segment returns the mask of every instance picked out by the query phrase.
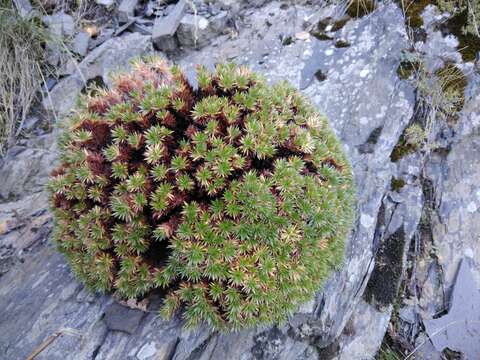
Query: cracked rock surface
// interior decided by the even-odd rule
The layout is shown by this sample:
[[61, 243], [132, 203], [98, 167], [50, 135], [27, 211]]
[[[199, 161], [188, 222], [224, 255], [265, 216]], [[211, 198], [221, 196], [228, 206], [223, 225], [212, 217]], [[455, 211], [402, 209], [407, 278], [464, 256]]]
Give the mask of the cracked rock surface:
[[[401, 10], [393, 3], [382, 4], [372, 14], [348, 21], [342, 28], [329, 32], [331, 39], [322, 41], [310, 36], [298, 35], [314, 13], [320, 19], [332, 16], [336, 10], [308, 5], [288, 6], [260, 1], [253, 3], [260, 8], [243, 10], [243, 24], [236, 37], [218, 36], [200, 50], [185, 50], [168, 56], [191, 74], [194, 64], [210, 65], [228, 60], [247, 65], [273, 82], [287, 80], [299, 89], [326, 115], [348, 154], [354, 170], [358, 197], [356, 221], [346, 248], [344, 267], [334, 274], [312, 301], [306, 304], [285, 324], [224, 334], [213, 332], [206, 326], [187, 331], [179, 318], [163, 321], [156, 312], [162, 299], [151, 298], [147, 313], [117, 304], [111, 295], [91, 295], [72, 275], [65, 261], [49, 242], [52, 223], [43, 186], [56, 163], [55, 132], [32, 136], [10, 150], [0, 163], [0, 359], [25, 359], [49, 337], [57, 332], [61, 333], [35, 359], [155, 359], [159, 360], [254, 359], [370, 359], [374, 357], [385, 335], [399, 287], [404, 277], [409, 250], [415, 240], [425, 207], [426, 195], [423, 178], [428, 178], [435, 207], [430, 226], [438, 256], [419, 265], [419, 276], [424, 276], [425, 289], [413, 309], [415, 316], [432, 317], [445, 299], [439, 295], [440, 283], [451, 289], [461, 259], [468, 256], [472, 263], [472, 277], [480, 285], [479, 242], [480, 192], [477, 184], [480, 177], [480, 113], [480, 98], [477, 92], [468, 102], [451, 141], [449, 155], [432, 155], [426, 165], [419, 154], [412, 154], [393, 164], [389, 156], [414, 114], [415, 96], [413, 86], [399, 79], [396, 72], [402, 53], [409, 45]], [[126, 33], [104, 42], [79, 63], [80, 71], [64, 78], [52, 89], [51, 98], [44, 101], [45, 108], [56, 111], [60, 122], [88, 81], [101, 81], [108, 85], [108, 74], [118, 66], [125, 66], [130, 58], [153, 51], [151, 36]], [[405, 179], [405, 186], [396, 191], [391, 188], [392, 177]], [[278, 34], [294, 38], [288, 45]], [[443, 272], [430, 271], [434, 265]]]

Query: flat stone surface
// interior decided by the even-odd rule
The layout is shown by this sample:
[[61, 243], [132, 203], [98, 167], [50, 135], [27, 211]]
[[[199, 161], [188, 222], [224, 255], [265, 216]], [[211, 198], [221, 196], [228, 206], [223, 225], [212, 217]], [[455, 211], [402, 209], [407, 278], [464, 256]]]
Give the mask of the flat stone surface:
[[456, 127], [459, 134], [451, 146], [451, 150], [445, 158], [437, 156], [433, 158], [428, 167], [428, 174], [435, 185], [437, 202], [441, 199], [436, 210], [438, 217], [434, 218], [432, 231], [439, 256], [439, 262], [443, 268], [443, 276], [448, 288], [452, 288], [459, 264], [462, 258], [467, 257], [473, 261], [473, 275], [477, 282], [480, 282], [480, 249], [478, 245], [478, 235], [480, 231], [480, 195], [478, 191], [478, 180], [480, 176], [480, 138], [477, 134], [475, 129], [480, 120], [480, 91], [467, 102], [459, 122]]
[[132, 33], [118, 37], [109, 39], [89, 53], [78, 66], [74, 74], [60, 81], [52, 90], [49, 97], [45, 98], [42, 103], [45, 108], [54, 112], [56, 116], [60, 119], [72, 109], [76, 102], [78, 94], [84, 89], [88, 81], [100, 77], [107, 86], [110, 82], [110, 73], [119, 70], [128, 68], [129, 61], [133, 58], [151, 52], [152, 49], [150, 37], [136, 33]]
[[458, 272], [451, 300], [451, 305], [448, 314], [436, 319], [424, 321], [425, 329], [427, 334], [438, 351], [442, 351], [446, 348], [463, 353], [466, 359], [480, 359], [480, 288], [479, 284], [475, 282], [468, 260], [462, 260]]
[[68, 36], [72, 36], [75, 30], [75, 26], [74, 21], [72, 16], [64, 13], [60, 12], [51, 15], [47, 15], [42, 18], [43, 22], [50, 28], [54, 31], [55, 35], [62, 36], [60, 35]]
[[175, 6], [173, 10], [165, 17], [157, 17], [155, 20], [152, 32], [152, 40], [155, 46], [158, 50], [165, 51], [172, 51], [176, 49], [176, 41], [173, 36], [174, 36], [176, 32], [184, 13], [187, 4], [186, 0], [180, 0]]
[[[423, 13], [426, 40], [417, 42], [414, 47], [422, 53], [421, 58], [427, 70], [433, 72], [444, 66], [445, 62], [452, 62], [462, 70], [469, 82], [465, 94], [465, 104], [456, 121], [446, 123], [441, 116], [436, 116], [433, 132], [437, 149], [424, 158], [421, 180], [424, 191], [424, 219], [415, 236], [418, 245], [412, 265], [415, 270], [412, 277], [408, 280], [408, 296], [403, 297], [402, 312], [409, 315], [396, 321], [395, 327], [405, 330], [406, 337], [415, 338], [412, 348], [417, 347], [415, 357], [429, 359], [440, 359], [444, 357], [439, 349], [434, 346], [435, 330], [429, 334], [423, 332], [424, 324], [440, 314], [449, 310], [460, 264], [468, 260], [469, 270], [476, 284], [480, 284], [480, 264], [479, 239], [480, 227], [478, 185], [479, 169], [480, 139], [478, 130], [480, 125], [480, 76], [474, 69], [474, 63], [463, 63], [462, 58], [457, 48], [458, 40], [452, 35], [445, 36], [438, 29], [439, 24], [446, 21], [447, 13], [441, 14], [435, 6], [429, 5]], [[407, 156], [399, 161], [403, 169], [407, 169], [416, 155]], [[453, 326], [462, 336], [462, 328]], [[463, 354], [467, 360], [471, 357]], [[404, 175], [398, 171], [397, 176]]]
[[26, 146], [15, 146], [8, 151], [3, 160], [3, 165], [0, 171], [0, 201], [9, 199], [22, 197], [27, 193], [43, 190], [44, 185], [46, 184], [49, 172], [52, 170], [57, 162], [57, 156], [55, 140], [55, 134], [48, 134], [43, 136], [36, 138]]
[[209, 21], [205, 17], [197, 15], [197, 16], [190, 14], [185, 14], [181, 20], [177, 32], [177, 37], [180, 45], [184, 46], [193, 47], [202, 47], [208, 44], [208, 43], [217, 33], [211, 29]]
[[122, 331], [131, 334], [133, 334], [137, 328], [141, 320], [145, 314], [143, 311], [129, 308], [125, 306], [121, 305], [117, 303], [112, 303], [114, 304], [109, 305], [105, 310], [104, 320], [109, 330]]
[[83, 32], [80, 32], [75, 36], [73, 46], [73, 50], [78, 54], [82, 56], [85, 56], [87, 52], [90, 39], [90, 35], [88, 33], [81, 31]]
[[118, 8], [118, 16], [120, 23], [124, 23], [128, 22], [130, 18], [134, 16], [134, 11], [136, 7], [138, 4], [138, 0], [122, 0]]

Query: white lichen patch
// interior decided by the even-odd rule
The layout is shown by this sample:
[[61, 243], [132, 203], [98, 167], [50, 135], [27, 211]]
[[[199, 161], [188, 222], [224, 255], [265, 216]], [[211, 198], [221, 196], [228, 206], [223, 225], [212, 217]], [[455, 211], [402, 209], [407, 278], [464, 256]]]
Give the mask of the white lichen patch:
[[145, 360], [155, 355], [156, 351], [157, 351], [156, 346], [154, 342], [149, 342], [142, 346], [142, 347], [136, 355], [137, 359], [141, 360]]
[[363, 78], [367, 77], [367, 75], [371, 72], [368, 69], [364, 69], [360, 71], [360, 74], [359, 74], [361, 78]]
[[362, 213], [360, 217], [360, 222], [362, 226], [366, 228], [371, 228], [374, 224], [375, 220], [372, 216], [368, 215], [370, 214]]
[[473, 202], [470, 202], [467, 206], [467, 211], [471, 213], [473, 213], [477, 211], [477, 207], [476, 203], [472, 201]]

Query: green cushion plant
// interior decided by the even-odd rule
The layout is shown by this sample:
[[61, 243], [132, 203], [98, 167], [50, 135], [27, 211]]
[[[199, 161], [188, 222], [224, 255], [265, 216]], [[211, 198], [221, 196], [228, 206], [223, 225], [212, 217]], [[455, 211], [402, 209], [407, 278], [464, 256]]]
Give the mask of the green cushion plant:
[[213, 73], [200, 66], [197, 71], [198, 89], [193, 89], [177, 66], [169, 67], [163, 59], [150, 58], [134, 62], [132, 72], [117, 75], [111, 90], [98, 90], [83, 101], [60, 140], [61, 165], [54, 171], [49, 185], [55, 222], [55, 242], [77, 276], [94, 291], [113, 291], [124, 299], [139, 299], [158, 289], [166, 293], [161, 313], [168, 318], [180, 310], [187, 326], [195, 326], [204, 321], [218, 329], [233, 329], [280, 321], [315, 294], [333, 268], [341, 263], [345, 239], [351, 227], [354, 204], [354, 190], [351, 169], [338, 141], [325, 120], [287, 83], [270, 86], [261, 78], [244, 68], [229, 64], [218, 65]]

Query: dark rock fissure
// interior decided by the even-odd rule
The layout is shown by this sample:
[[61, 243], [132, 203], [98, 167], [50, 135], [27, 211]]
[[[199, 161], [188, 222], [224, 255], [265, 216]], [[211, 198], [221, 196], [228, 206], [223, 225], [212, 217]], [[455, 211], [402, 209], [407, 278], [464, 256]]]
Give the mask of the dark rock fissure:
[[138, 327], [142, 319], [146, 313], [142, 311], [135, 309], [128, 308], [118, 303], [114, 302], [106, 308], [103, 320], [106, 324], [108, 329], [115, 331], [120, 331], [124, 332], [128, 334], [133, 334]]
[[370, 134], [365, 143], [360, 145], [357, 147], [360, 154], [369, 154], [374, 152], [375, 146], [377, 143], [383, 129], [383, 126], [379, 126], [374, 129]]
[[364, 294], [364, 299], [381, 311], [381, 310], [394, 302], [399, 286], [403, 270], [403, 257], [405, 242], [405, 232], [402, 224], [398, 230], [383, 241], [379, 248], [375, 261], [375, 265]]
[[[213, 337], [217, 335], [216, 331], [210, 334], [205, 340], [194, 349], [193, 350], [185, 360], [196, 360], [200, 358], [204, 352], [207, 346], [212, 339]], [[175, 353], [173, 351], [172, 355]]]
[[269, 359], [276, 359], [279, 353], [281, 352], [285, 345], [284, 344], [287, 336], [275, 326], [270, 330], [265, 331], [259, 334], [254, 337], [254, 341], [255, 345], [251, 349], [253, 357], [258, 360]]
[[399, 138], [397, 143], [394, 147], [390, 156], [391, 162], [396, 162], [405, 156], [414, 153], [419, 150], [417, 145], [409, 142], [406, 133], [406, 129], [408, 129], [411, 125], [416, 124], [420, 125], [424, 129], [426, 125], [428, 116], [431, 109], [429, 104], [423, 99], [418, 90], [415, 90], [415, 102], [414, 111], [412, 117], [402, 133]]
[[338, 354], [340, 351], [340, 346], [338, 338], [337, 339], [327, 346], [322, 348], [316, 347], [317, 352], [319, 356], [319, 359], [326, 360], [330, 360], [336, 358]]
[[316, 71], [314, 75], [316, 79], [320, 82], [325, 81], [327, 78], [326, 74], [320, 69]]
[[[423, 284], [419, 283], [417, 271], [417, 262], [428, 252], [427, 248], [433, 243], [433, 238], [431, 222], [432, 213], [435, 209], [434, 187], [432, 181], [422, 176], [419, 180], [422, 186], [423, 200], [422, 214], [417, 228], [412, 237], [407, 254], [407, 266], [405, 270], [405, 276], [401, 283], [400, 288], [399, 295], [396, 299], [397, 306], [393, 310], [391, 322], [397, 331], [388, 331], [383, 341], [392, 349], [395, 349], [400, 354], [406, 355], [412, 351], [423, 326], [419, 314], [413, 313], [413, 323], [404, 321], [399, 314], [399, 309], [404, 305], [400, 297], [411, 299], [421, 299]], [[442, 269], [437, 260], [435, 254], [429, 252], [429, 256], [433, 256], [433, 260], [430, 265], [428, 272], [442, 274]], [[438, 286], [443, 287], [441, 282], [443, 275], [438, 278], [439, 283]]]

